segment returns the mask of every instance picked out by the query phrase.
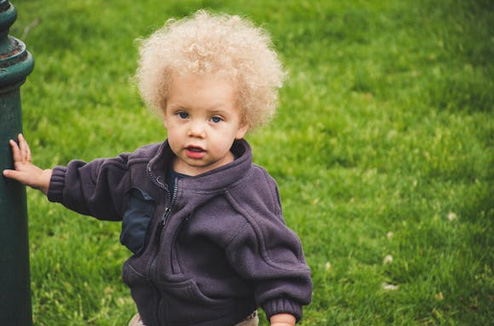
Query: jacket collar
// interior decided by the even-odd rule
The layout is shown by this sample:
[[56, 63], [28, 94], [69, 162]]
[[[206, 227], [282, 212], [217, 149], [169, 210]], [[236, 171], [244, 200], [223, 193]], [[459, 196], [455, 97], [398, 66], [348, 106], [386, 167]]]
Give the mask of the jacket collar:
[[[236, 159], [232, 162], [197, 176], [184, 178], [179, 181], [182, 189], [187, 189], [197, 191], [212, 191], [222, 189], [240, 180], [249, 170], [252, 165], [252, 154], [250, 146], [247, 141], [243, 140], [235, 140], [231, 149]], [[149, 162], [147, 166], [147, 171], [153, 182], [158, 184], [161, 188], [166, 188], [165, 183], [165, 177], [170, 165], [175, 157], [169, 145], [167, 139], [159, 148], [155, 156]]]

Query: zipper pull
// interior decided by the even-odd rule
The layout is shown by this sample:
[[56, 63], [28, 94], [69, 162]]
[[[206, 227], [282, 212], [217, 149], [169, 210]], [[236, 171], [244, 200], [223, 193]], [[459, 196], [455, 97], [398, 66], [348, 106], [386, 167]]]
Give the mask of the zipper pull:
[[165, 211], [162, 217], [161, 222], [162, 226], [164, 226], [169, 215], [171, 211], [171, 208], [167, 207], [166, 206]]

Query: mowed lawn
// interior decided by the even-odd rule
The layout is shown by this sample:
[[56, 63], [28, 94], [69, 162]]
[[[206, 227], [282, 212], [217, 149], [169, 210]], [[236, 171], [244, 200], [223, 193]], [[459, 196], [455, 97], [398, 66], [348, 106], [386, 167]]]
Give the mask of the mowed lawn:
[[[158, 118], [145, 108], [131, 79], [136, 69], [137, 39], [146, 37], [171, 17], [182, 17], [202, 7], [244, 15], [268, 30], [290, 76], [281, 91], [280, 109], [270, 125], [247, 136], [253, 147], [255, 162], [264, 166], [279, 182], [286, 221], [301, 237], [314, 280], [313, 303], [306, 308], [302, 325], [494, 325], [494, 3], [489, 0], [392, 0], [388, 1], [284, 0], [189, 1], [13, 0], [19, 16], [10, 33], [24, 41], [35, 59], [35, 69], [21, 88], [25, 134], [32, 147], [35, 162], [46, 169], [75, 158], [87, 160], [112, 156], [167, 137]], [[127, 289], [121, 280], [121, 265], [130, 254], [119, 242], [120, 225], [80, 216], [46, 200], [41, 194], [31, 189], [28, 193], [32, 295], [34, 326], [81, 325], [125, 326], [136, 311]], [[263, 315], [261, 325], [269, 325]]]

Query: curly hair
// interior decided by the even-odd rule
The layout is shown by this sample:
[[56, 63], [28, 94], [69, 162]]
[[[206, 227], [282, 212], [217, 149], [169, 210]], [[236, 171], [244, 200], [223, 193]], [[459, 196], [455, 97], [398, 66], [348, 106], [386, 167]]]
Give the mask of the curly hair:
[[250, 131], [264, 124], [274, 115], [278, 102], [278, 90], [282, 85], [285, 73], [276, 52], [272, 48], [270, 36], [264, 29], [254, 26], [251, 22], [236, 15], [214, 14], [201, 9], [191, 16], [179, 20], [169, 19], [162, 28], [156, 31], [148, 38], [141, 41], [139, 64], [136, 75], [137, 82], [141, 96], [149, 107], [159, 112], [165, 109], [171, 82], [174, 75], [190, 73], [201, 74], [220, 74], [233, 81], [236, 89], [243, 122], [248, 124]]

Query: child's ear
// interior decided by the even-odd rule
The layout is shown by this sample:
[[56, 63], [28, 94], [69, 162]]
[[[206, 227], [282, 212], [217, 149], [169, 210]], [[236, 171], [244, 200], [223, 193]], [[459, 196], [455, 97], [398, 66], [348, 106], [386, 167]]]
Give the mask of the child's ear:
[[249, 128], [249, 125], [247, 123], [243, 123], [239, 128], [236, 133], [236, 137], [235, 138], [239, 140], [240, 139], [244, 138]]

